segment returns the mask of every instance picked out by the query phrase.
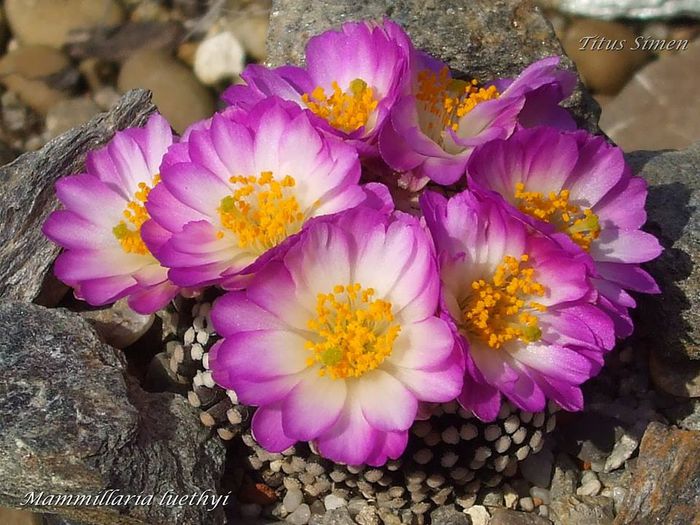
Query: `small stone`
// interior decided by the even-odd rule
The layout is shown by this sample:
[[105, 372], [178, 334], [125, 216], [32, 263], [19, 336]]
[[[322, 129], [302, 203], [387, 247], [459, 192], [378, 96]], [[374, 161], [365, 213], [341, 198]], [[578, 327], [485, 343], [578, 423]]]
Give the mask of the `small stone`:
[[600, 481], [596, 479], [594, 479], [584, 483], [582, 486], [577, 489], [576, 494], [580, 496], [597, 496], [602, 488], [602, 485]]
[[290, 514], [286, 517], [286, 521], [295, 525], [306, 525], [309, 521], [311, 517], [311, 511], [309, 505], [305, 504], [302, 504], [297, 507], [295, 511]]
[[487, 509], [482, 505], [475, 505], [463, 511], [471, 518], [471, 525], [488, 525], [489, 521], [491, 517]]
[[550, 489], [552, 499], [557, 499], [566, 496], [572, 496], [576, 491], [576, 487], [578, 480], [579, 471], [577, 467], [567, 454], [559, 453], [554, 464], [554, 474], [552, 478], [552, 483]]
[[286, 495], [284, 497], [282, 502], [287, 512], [292, 513], [303, 503], [303, 495], [300, 489], [292, 489], [287, 491]]
[[182, 133], [188, 126], [196, 121], [210, 117], [214, 109], [214, 101], [211, 94], [198, 80], [191, 70], [164, 51], [143, 49], [134, 53], [123, 65], [118, 78], [118, 87], [122, 92], [137, 87], [147, 88], [153, 92], [153, 100], [160, 111], [178, 133]]
[[469, 518], [462, 512], [456, 510], [454, 506], [451, 505], [447, 506], [443, 506], [430, 513], [431, 521], [433, 523], [443, 525], [470, 525]]
[[550, 491], [544, 488], [538, 487], [534, 487], [530, 488], [530, 494], [533, 500], [539, 499], [543, 504], [549, 504], [551, 500], [551, 496]]
[[628, 26], [618, 23], [586, 19], [578, 19], [571, 24], [562, 43], [567, 54], [573, 59], [587, 86], [596, 93], [615, 94], [620, 90], [635, 71], [649, 59], [649, 52], [642, 50], [633, 50], [636, 35]]
[[129, 307], [126, 299], [121, 299], [109, 307], [79, 312], [80, 316], [87, 320], [107, 343], [116, 348], [123, 349], [134, 343], [144, 335], [152, 325], [155, 317], [153, 314], [140, 314], [134, 311]]
[[194, 59], [194, 71], [200, 81], [206, 85], [215, 85], [223, 81], [233, 79], [241, 73], [245, 65], [245, 53], [240, 43], [234, 34], [229, 30], [209, 35], [198, 45]]
[[532, 513], [520, 512], [501, 508], [493, 509], [492, 518], [488, 525], [551, 525], [551, 521]]
[[612, 525], [615, 518], [612, 499], [601, 496], [570, 496], [552, 502], [549, 508], [551, 512], [553, 522], [569, 525]]
[[58, 88], [55, 79], [70, 75], [70, 63], [67, 57], [58, 50], [45, 46], [28, 46], [11, 51], [0, 59], [0, 81], [9, 90], [17, 94], [24, 103], [38, 113], [45, 114], [53, 106], [68, 96], [66, 91]]
[[531, 512], [534, 510], [535, 506], [532, 498], [530, 497], [524, 497], [519, 500], [519, 504], [522, 509], [523, 510], [527, 512]]
[[324, 515], [322, 520], [319, 523], [322, 525], [356, 525], [346, 507], [343, 507], [330, 510]]
[[324, 498], [324, 505], [327, 510], [332, 510], [343, 507], [347, 505], [347, 501], [345, 499], [334, 494], [330, 494]]
[[487, 506], [502, 506], [504, 502], [504, 496], [502, 492], [498, 490], [490, 490], [484, 495], [483, 500], [483, 504]]
[[363, 507], [360, 511], [355, 517], [355, 521], [360, 525], [379, 525], [380, 519], [376, 508], [368, 505], [365, 501], [362, 501]]
[[508, 488], [504, 487], [504, 494], [503, 492], [504, 499], [504, 503], [506, 508], [513, 509], [516, 507], [518, 500], [518, 495], [512, 488], [508, 486]]
[[58, 48], [62, 47], [68, 40], [70, 32], [79, 29], [88, 29], [98, 27], [106, 28], [117, 26], [124, 19], [124, 11], [117, 0], [5, 0], [5, 9], [8, 21], [14, 36], [19, 39], [22, 43], [30, 45], [46, 45]]

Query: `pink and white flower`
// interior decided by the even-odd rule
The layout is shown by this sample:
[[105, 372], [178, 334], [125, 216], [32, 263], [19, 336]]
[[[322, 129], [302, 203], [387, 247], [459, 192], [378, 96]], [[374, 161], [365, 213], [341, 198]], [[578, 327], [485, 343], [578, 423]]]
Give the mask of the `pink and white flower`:
[[211, 318], [218, 333], [223, 337], [209, 353], [214, 381], [235, 391], [242, 403], [258, 406], [251, 424], [256, 440], [269, 451], [283, 451], [298, 441], [312, 441], [322, 455], [340, 463], [379, 465], [400, 456], [407, 444], [407, 432], [416, 417], [419, 402], [442, 402], [454, 399], [462, 387], [463, 357], [456, 350], [448, 324], [436, 316], [439, 282], [431, 239], [416, 219], [404, 214], [388, 215], [363, 206], [332, 217], [311, 221], [300, 238], [281, 259], [269, 263], [254, 275], [246, 290], [230, 292], [215, 302]]
[[273, 69], [258, 65], [249, 65], [241, 75], [247, 84], [231, 86], [221, 97], [230, 104], [248, 108], [265, 97], [276, 96], [293, 102], [313, 113], [317, 125], [328, 132], [337, 135], [357, 147], [363, 156], [376, 155], [377, 138], [394, 103], [405, 88], [411, 45], [409, 38], [397, 24], [389, 20], [380, 23], [365, 21], [344, 23], [340, 29], [327, 31], [310, 39], [306, 47], [306, 68], [287, 65]]
[[533, 226], [556, 239], [576, 257], [582, 250], [589, 257], [594, 273], [592, 282], [599, 293], [599, 304], [615, 320], [617, 336], [629, 336], [634, 328], [627, 309], [635, 307], [635, 301], [626, 291], [659, 293], [655, 280], [639, 265], [658, 256], [662, 249], [656, 238], [640, 229], [646, 220], [645, 203], [647, 192], [645, 180], [632, 175], [620, 149], [607, 143], [603, 137], [594, 136], [584, 131], [565, 132], [552, 128], [536, 128], [517, 132], [507, 140], [495, 140], [475, 150], [468, 164], [469, 181], [472, 188], [498, 192], [513, 208], [514, 212]]
[[508, 137], [518, 125], [528, 127], [547, 124], [569, 129], [575, 128], [575, 123], [566, 110], [557, 104], [572, 93], [576, 78], [574, 74], [558, 69], [559, 57], [546, 58], [532, 64], [515, 79], [498, 79], [482, 84], [474, 80], [469, 81], [453, 79], [447, 65], [421, 52], [414, 52], [411, 64], [413, 84], [410, 94], [401, 97], [391, 110], [390, 125], [383, 127], [379, 145], [381, 156], [389, 166], [401, 173], [408, 187], [417, 191], [430, 180], [440, 184], [453, 184], [464, 177], [467, 160], [474, 148], [489, 141]]
[[604, 353], [612, 348], [615, 340], [612, 320], [594, 304], [596, 294], [589, 280], [586, 264], [574, 258], [551, 239], [540, 234], [509, 213], [508, 208], [500, 202], [465, 191], [449, 199], [433, 192], [425, 192], [421, 198], [421, 206], [437, 248], [442, 284], [442, 315], [452, 326], [456, 342], [463, 350], [466, 360], [465, 383], [458, 401], [484, 420], [492, 420], [498, 415], [502, 394], [524, 411], [543, 411], [547, 399], [552, 399], [567, 410], [582, 410], [583, 398], [579, 385], [597, 373], [602, 366]]
[[150, 117], [144, 128], [131, 128], [117, 133], [107, 145], [88, 154], [86, 161], [86, 172], [63, 178], [56, 182], [56, 193], [64, 209], [53, 212], [42, 227], [45, 235], [64, 249], [55, 263], [55, 273], [60, 280], [74, 288], [76, 296], [93, 305], [105, 305], [127, 296], [131, 308], [140, 313], [149, 313], [160, 309], [177, 294], [179, 288], [168, 280], [167, 271], [154, 256], [160, 249], [163, 233], [158, 225], [149, 220], [149, 215], [145, 207], [153, 187], [159, 185], [160, 164], [164, 154], [173, 141], [172, 131], [164, 118], [157, 114]]
[[374, 184], [363, 187], [359, 186], [360, 166], [356, 150], [336, 138], [322, 134], [311, 122], [308, 114], [295, 105], [272, 97], [256, 105], [249, 111], [235, 110], [215, 115], [209, 122], [192, 129], [187, 137], [169, 151], [163, 162], [162, 176], [163, 184], [154, 190], [149, 199], [148, 209], [155, 221], [170, 234], [158, 256], [170, 269], [170, 278], [182, 286], [201, 286], [220, 284], [225, 287], [237, 287], [242, 274], [252, 272], [270, 258], [277, 256], [310, 218], [340, 212], [372, 199], [380, 199], [389, 206], [390, 197], [382, 185]]

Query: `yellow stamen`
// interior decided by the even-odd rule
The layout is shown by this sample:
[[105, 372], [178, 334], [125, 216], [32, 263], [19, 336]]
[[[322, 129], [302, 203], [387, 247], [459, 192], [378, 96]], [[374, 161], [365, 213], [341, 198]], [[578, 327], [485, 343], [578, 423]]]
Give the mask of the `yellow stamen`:
[[371, 113], [376, 109], [378, 102], [374, 95], [372, 88], [364, 81], [358, 78], [351, 81], [347, 90], [343, 91], [336, 81], [332, 82], [332, 94], [327, 95], [322, 87], [317, 87], [310, 93], [302, 94], [302, 100], [312, 112], [328, 121], [332, 126], [345, 132], [352, 132], [367, 124]]
[[[222, 226], [235, 234], [240, 248], [253, 248], [259, 251], [264, 251], [277, 245], [289, 236], [299, 231], [305, 218], [295, 197], [289, 190], [295, 186], [296, 182], [294, 178], [288, 175], [279, 180], [274, 178], [272, 172], [261, 172], [260, 176], [234, 176], [229, 179], [234, 185], [233, 193], [223, 198], [218, 209]], [[224, 232], [219, 230], [216, 237], [223, 238]]]
[[570, 238], [585, 250], [588, 251], [592, 242], [599, 237], [601, 229], [597, 215], [589, 208], [582, 208], [569, 202], [570, 192], [566, 189], [562, 190], [557, 193], [551, 192], [545, 197], [542, 193], [526, 191], [524, 183], [516, 183], [514, 195], [518, 208], [529, 215], [554, 225], [558, 230], [568, 234]]
[[[498, 98], [500, 94], [493, 85], [486, 88], [480, 87], [478, 81], [473, 78], [470, 82], [450, 78], [448, 68], [444, 67], [437, 73], [427, 70], [420, 71], [417, 78], [418, 86], [416, 97], [423, 105], [423, 109], [437, 118], [444, 129], [451, 129], [456, 132], [459, 128], [459, 120], [482, 102]], [[428, 127], [432, 128], [435, 123], [429, 122]]]
[[141, 226], [150, 218], [145, 206], [151, 189], [160, 182], [160, 177], [158, 174], [154, 176], [151, 186], [143, 182], [138, 184], [138, 191], [134, 194], [134, 199], [129, 202], [123, 213], [125, 220], [120, 221], [113, 229], [113, 233], [126, 253], [134, 253], [142, 255], [146, 255], [150, 253], [141, 237]]
[[394, 342], [400, 331], [400, 325], [393, 323], [392, 303], [379, 299], [373, 299], [375, 292], [372, 288], [364, 288], [358, 283], [346, 285], [336, 285], [331, 293], [317, 295], [316, 318], [309, 320], [308, 327], [315, 336], [305, 343], [312, 355], [307, 359], [308, 366], [321, 365], [319, 374], [334, 379], [357, 377], [377, 368], [391, 354]]
[[537, 316], [532, 312], [542, 312], [546, 310], [545, 306], [530, 299], [544, 296], [546, 291], [544, 286], [533, 279], [534, 269], [528, 266], [528, 255], [522, 255], [519, 260], [511, 256], [505, 256], [502, 263], [497, 267], [489, 282], [483, 279], [476, 280], [471, 283], [472, 292], [462, 306], [465, 331], [483, 341], [491, 348], [498, 349], [505, 343], [516, 339], [527, 342], [538, 341], [541, 335]]

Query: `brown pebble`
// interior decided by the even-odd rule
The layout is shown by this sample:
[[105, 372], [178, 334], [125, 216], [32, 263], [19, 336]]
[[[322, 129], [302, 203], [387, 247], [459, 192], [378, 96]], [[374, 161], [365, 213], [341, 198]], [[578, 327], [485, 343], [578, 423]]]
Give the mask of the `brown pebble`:
[[631, 77], [634, 72], [650, 58], [650, 53], [640, 49], [634, 51], [636, 34], [627, 26], [619, 23], [598, 20], [584, 19], [578, 19], [571, 24], [562, 43], [567, 54], [575, 63], [587, 86], [596, 93], [615, 94], [622, 88]]

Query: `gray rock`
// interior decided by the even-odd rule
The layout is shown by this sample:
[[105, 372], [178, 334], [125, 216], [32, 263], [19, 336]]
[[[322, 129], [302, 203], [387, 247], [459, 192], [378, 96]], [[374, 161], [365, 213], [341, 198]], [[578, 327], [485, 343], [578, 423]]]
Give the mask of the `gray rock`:
[[33, 304], [7, 301], [0, 305], [0, 327], [3, 337], [0, 347], [0, 459], [0, 506], [20, 507], [25, 501], [32, 491], [36, 499], [28, 507], [37, 511], [59, 513], [90, 524], [140, 525], [219, 523], [223, 522], [223, 508], [210, 512], [202, 505], [139, 505], [134, 502], [104, 506], [65, 506], [48, 498], [48, 494], [103, 495], [108, 488], [117, 496], [153, 494], [155, 502], [169, 490], [171, 494], [186, 495], [208, 491], [215, 494], [223, 470], [224, 448], [200, 424], [196, 412], [179, 396], [167, 393], [153, 394], [144, 392], [125, 371], [125, 366], [112, 348], [101, 342], [88, 323], [76, 314], [60, 309], [49, 309]]
[[551, 511], [554, 522], [560, 525], [612, 525], [614, 517], [613, 499], [601, 496], [570, 496], [552, 502], [550, 506]]
[[475, 505], [463, 511], [471, 518], [471, 525], [487, 525], [490, 520], [490, 514], [488, 510], [482, 505]]
[[696, 0], [539, 0], [541, 5], [567, 13], [597, 18], [635, 18], [644, 19], [667, 18], [686, 16], [700, 18], [700, 3]]
[[470, 521], [466, 514], [457, 510], [453, 505], [439, 507], [430, 514], [432, 524], [433, 523], [443, 525], [469, 525]]
[[651, 423], [642, 440], [639, 456], [623, 506], [617, 517], [616, 525], [647, 524], [684, 524], [697, 523], [698, 513], [700, 506], [700, 432], [680, 430], [666, 427], [658, 423]]
[[686, 150], [675, 152], [636, 152], [626, 156], [633, 170], [646, 179], [650, 186], [647, 203], [648, 219], [646, 228], [658, 237], [665, 250], [659, 258], [647, 265], [664, 293], [641, 298], [638, 310], [639, 327], [654, 327], [645, 329], [651, 341], [651, 376], [656, 386], [671, 394], [687, 397], [700, 397], [700, 176], [700, 141]]
[[519, 512], [507, 509], [497, 508], [493, 512], [489, 525], [548, 525], [552, 522], [546, 518], [527, 512]]
[[56, 206], [53, 185], [58, 178], [79, 171], [82, 167], [86, 152], [108, 141], [117, 130], [131, 126], [142, 125], [154, 108], [150, 101], [150, 96], [145, 90], [136, 90], [126, 94], [112, 111], [96, 116], [87, 123], [56, 138], [36, 152], [26, 153], [0, 169], [0, 222], [3, 226], [0, 230], [0, 297], [27, 301], [31, 301], [39, 294], [44, 277], [60, 249], [43, 236], [41, 226], [48, 215]]
[[[574, 65], [564, 54], [551, 26], [530, 0], [379, 0], [371, 2], [316, 0], [273, 0], [268, 38], [268, 62], [273, 65], [303, 62], [305, 41], [310, 37], [347, 20], [392, 18], [406, 29], [417, 47], [431, 53], [446, 62], [456, 71], [478, 79], [515, 76], [525, 67], [536, 60], [547, 56], [560, 55], [565, 68], [575, 71]], [[582, 126], [595, 131], [600, 110], [580, 82], [569, 104], [572, 110]]]
[[355, 525], [355, 523], [346, 507], [330, 510], [323, 516], [322, 525]]

